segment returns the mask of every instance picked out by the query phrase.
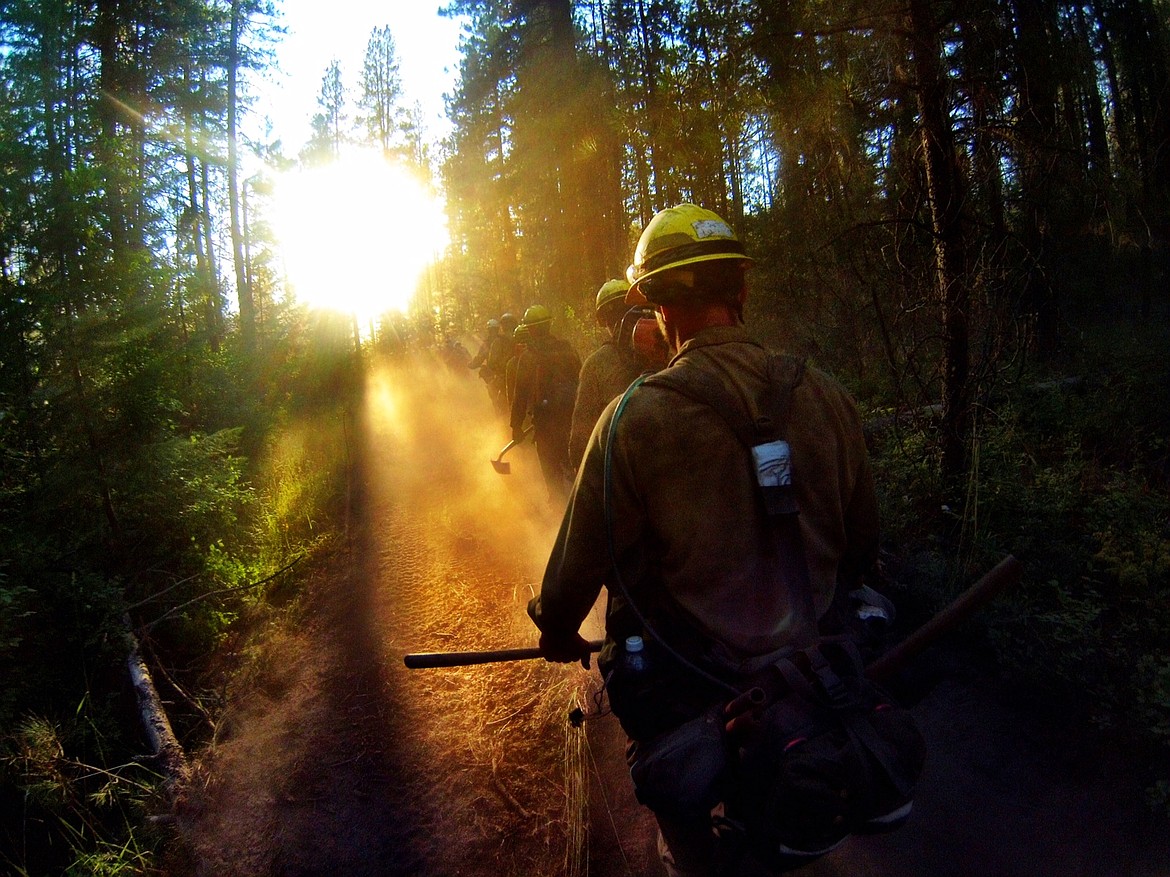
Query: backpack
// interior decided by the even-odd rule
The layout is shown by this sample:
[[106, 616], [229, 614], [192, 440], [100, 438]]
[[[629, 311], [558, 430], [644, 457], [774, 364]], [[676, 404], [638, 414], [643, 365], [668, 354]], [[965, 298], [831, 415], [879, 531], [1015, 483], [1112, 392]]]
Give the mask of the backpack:
[[[741, 694], [639, 745], [630, 768], [640, 802], [659, 812], [713, 805], [712, 822], [723, 867], [731, 868], [747, 854], [774, 871], [789, 870], [825, 854], [851, 834], [893, 830], [904, 822], [912, 809], [913, 790], [924, 763], [925, 743], [910, 713], [866, 678], [859, 650], [848, 636], [824, 636], [818, 631], [799, 524], [790, 450], [784, 438], [791, 395], [803, 378], [804, 363], [789, 357], [769, 355], [769, 389], [746, 408], [716, 377], [684, 360], [668, 370], [645, 378], [641, 383], [662, 386], [708, 406], [719, 413], [754, 462], [761, 500], [771, 517], [777, 558], [776, 585], [794, 591], [802, 622], [794, 628], [794, 644], [747, 678], [728, 677]], [[675, 652], [676, 657], [703, 675], [709, 674]], [[654, 637], [651, 623], [641, 618], [649, 636]]]
[[545, 343], [534, 349], [538, 364], [535, 395], [533, 403], [534, 411], [541, 410], [551, 413], [567, 414], [572, 412], [575, 402], [581, 364], [579, 358], [568, 341], [550, 336]]

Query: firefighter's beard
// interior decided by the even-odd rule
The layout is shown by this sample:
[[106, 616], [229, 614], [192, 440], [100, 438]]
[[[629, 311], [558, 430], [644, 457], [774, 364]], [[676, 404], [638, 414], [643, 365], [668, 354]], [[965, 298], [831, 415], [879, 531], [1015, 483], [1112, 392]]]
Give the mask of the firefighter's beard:
[[678, 352], [677, 345], [668, 331], [661, 309], [655, 309], [655, 316], [659, 332], [666, 347], [667, 353], [666, 357], [667, 361], [671, 360]]

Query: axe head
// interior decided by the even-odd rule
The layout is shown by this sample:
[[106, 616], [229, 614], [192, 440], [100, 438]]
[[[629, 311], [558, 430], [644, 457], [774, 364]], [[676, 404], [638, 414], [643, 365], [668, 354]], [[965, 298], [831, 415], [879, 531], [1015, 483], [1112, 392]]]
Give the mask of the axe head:
[[490, 461], [497, 474], [506, 475], [510, 474], [510, 462], [499, 459], [494, 459]]

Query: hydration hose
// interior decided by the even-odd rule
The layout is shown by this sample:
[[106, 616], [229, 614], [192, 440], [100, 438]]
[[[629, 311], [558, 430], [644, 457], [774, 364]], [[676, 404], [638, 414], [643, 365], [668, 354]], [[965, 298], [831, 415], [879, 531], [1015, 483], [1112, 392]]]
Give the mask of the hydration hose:
[[615, 409], [607, 434], [607, 439], [604, 455], [603, 484], [603, 503], [608, 549], [615, 582], [630, 608], [645, 630], [666, 652], [683, 665], [713, 684], [737, 696], [741, 693], [739, 689], [693, 663], [677, 651], [658, 634], [633, 601], [620, 573], [613, 532], [612, 483], [612, 463], [617, 424], [632, 394], [645, 381], [646, 375], [641, 375], [626, 390]]

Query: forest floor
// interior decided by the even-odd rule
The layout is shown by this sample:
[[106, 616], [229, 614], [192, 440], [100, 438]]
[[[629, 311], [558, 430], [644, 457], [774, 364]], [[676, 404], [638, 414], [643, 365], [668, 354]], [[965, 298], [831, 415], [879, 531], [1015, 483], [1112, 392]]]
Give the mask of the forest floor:
[[[376, 370], [370, 378], [354, 461], [353, 520], [329, 567], [314, 576], [292, 623], [266, 634], [251, 672], [239, 676], [213, 743], [198, 755], [194, 778], [179, 808], [178, 837], [164, 867], [168, 874], [196, 877], [340, 875], [507, 877], [659, 875], [653, 818], [634, 801], [624, 764], [624, 738], [613, 716], [599, 716], [574, 729], [566, 718], [575, 705], [593, 712], [597, 672], [531, 660], [442, 670], [406, 670], [401, 657], [408, 652], [482, 649], [534, 645], [536, 636], [523, 608], [537, 587], [560, 514], [546, 502], [535, 455], [524, 445], [511, 453], [512, 475], [500, 476], [488, 463], [508, 437], [478, 380], [419, 363]], [[927, 767], [909, 825], [892, 835], [852, 840], [799, 874], [809, 877], [891, 877], [895, 875], [1126, 877], [1170, 875], [1170, 826], [1145, 805], [1140, 767], [1129, 754], [1005, 700], [995, 682], [956, 656], [933, 655], [928, 684], [917, 685], [913, 709], [929, 742]], [[586, 623], [600, 633], [599, 610]]]

